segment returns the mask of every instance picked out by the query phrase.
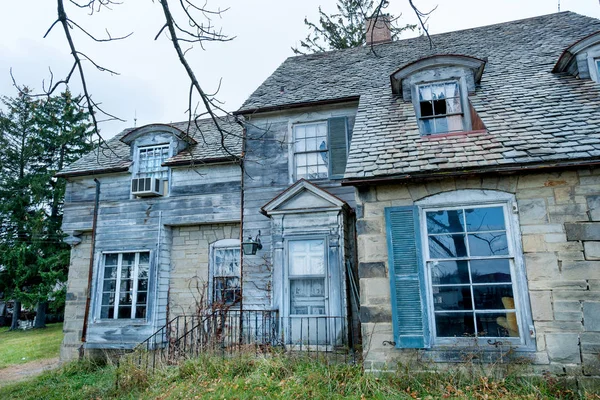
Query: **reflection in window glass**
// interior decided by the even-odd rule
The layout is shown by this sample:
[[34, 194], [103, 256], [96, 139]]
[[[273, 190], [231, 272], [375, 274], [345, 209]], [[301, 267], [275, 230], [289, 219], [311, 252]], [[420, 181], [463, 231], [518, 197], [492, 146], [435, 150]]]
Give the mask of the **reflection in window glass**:
[[318, 179], [327, 178], [328, 174], [328, 147], [327, 122], [321, 122], [319, 123], [299, 124], [294, 126], [293, 132], [294, 136], [294, 156], [296, 179], [304, 178], [307, 179]]
[[100, 319], [138, 319], [146, 317], [149, 261], [149, 252], [130, 253], [119, 253], [105, 254], [103, 258], [104, 264], [100, 313]]
[[459, 85], [457, 81], [452, 81], [432, 84], [422, 85], [417, 87], [419, 105], [420, 123], [422, 134], [426, 135], [440, 133], [459, 132], [464, 130], [463, 114], [461, 102], [460, 89]]
[[222, 304], [235, 304], [241, 300], [240, 269], [240, 263], [241, 255], [239, 246], [229, 247], [215, 248], [213, 252], [212, 266], [213, 272], [213, 288], [212, 292], [213, 298], [213, 303]]
[[288, 242], [289, 271], [290, 291], [290, 315], [322, 315], [326, 314], [326, 302], [327, 290], [325, 284], [326, 267], [325, 260], [325, 240], [321, 239], [314, 240], [296, 240]]
[[138, 149], [138, 177], [151, 177], [163, 179], [167, 179], [168, 167], [162, 166], [162, 164], [169, 156], [169, 145], [163, 145], [159, 146], [143, 147]]
[[425, 211], [432, 302], [435, 316], [436, 331], [437, 337], [458, 337], [465, 336], [492, 337], [519, 337], [519, 328], [517, 322], [515, 300], [513, 290], [511, 268], [512, 260], [508, 243], [504, 207], [476, 207], [429, 211]]

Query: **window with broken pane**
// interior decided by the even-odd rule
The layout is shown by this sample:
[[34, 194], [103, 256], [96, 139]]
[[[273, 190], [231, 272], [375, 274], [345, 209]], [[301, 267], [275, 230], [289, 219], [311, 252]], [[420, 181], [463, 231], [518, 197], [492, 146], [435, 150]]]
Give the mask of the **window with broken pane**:
[[419, 123], [422, 135], [426, 135], [444, 133], [459, 132], [464, 130], [464, 121], [460, 89], [458, 81], [445, 82], [420, 85], [417, 87], [417, 91], [419, 112]]
[[494, 206], [425, 210], [427, 246], [427, 265], [429, 269], [431, 294], [433, 307], [436, 336], [441, 338], [470, 336], [495, 338], [500, 337], [520, 337], [515, 299], [514, 281], [512, 273], [514, 260], [509, 244], [504, 205]]
[[327, 122], [321, 122], [294, 125], [293, 134], [293, 142], [294, 160], [296, 179], [304, 178], [307, 179], [320, 179], [328, 177], [328, 145]]
[[151, 177], [163, 179], [167, 179], [168, 167], [162, 166], [164, 162], [169, 156], [169, 145], [163, 145], [157, 146], [140, 147], [138, 150], [138, 177]]
[[103, 275], [100, 314], [100, 319], [137, 319], [146, 318], [148, 294], [148, 285], [150, 258], [150, 252], [128, 252], [124, 253], [111, 253], [103, 255]]
[[213, 286], [212, 291], [213, 299], [213, 303], [230, 305], [237, 303], [241, 300], [240, 271], [240, 249], [238, 245], [234, 247], [229, 247], [215, 248], [213, 252]]
[[290, 315], [326, 315], [326, 286], [325, 239], [317, 239], [315, 240], [296, 240], [288, 242], [289, 263], [290, 297]]

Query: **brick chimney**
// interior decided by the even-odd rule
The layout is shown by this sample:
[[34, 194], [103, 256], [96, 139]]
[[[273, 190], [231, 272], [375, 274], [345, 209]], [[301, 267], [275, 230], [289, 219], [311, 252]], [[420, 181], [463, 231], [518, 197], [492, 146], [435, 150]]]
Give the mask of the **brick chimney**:
[[392, 36], [390, 28], [390, 16], [386, 14], [384, 15], [380, 15], [376, 18], [375, 16], [366, 19], [366, 43], [367, 45], [391, 42], [392, 40]]

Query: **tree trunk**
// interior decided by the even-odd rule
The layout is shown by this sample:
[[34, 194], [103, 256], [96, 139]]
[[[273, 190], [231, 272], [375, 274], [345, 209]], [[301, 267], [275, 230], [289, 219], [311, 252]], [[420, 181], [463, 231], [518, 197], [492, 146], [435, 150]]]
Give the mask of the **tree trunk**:
[[47, 302], [38, 302], [36, 309], [36, 316], [35, 320], [34, 329], [41, 328], [45, 328], [46, 326], [46, 316]]
[[18, 328], [18, 322], [20, 315], [21, 306], [21, 302], [16, 300], [14, 300], [13, 306], [13, 310], [11, 326], [10, 330], [17, 330]]

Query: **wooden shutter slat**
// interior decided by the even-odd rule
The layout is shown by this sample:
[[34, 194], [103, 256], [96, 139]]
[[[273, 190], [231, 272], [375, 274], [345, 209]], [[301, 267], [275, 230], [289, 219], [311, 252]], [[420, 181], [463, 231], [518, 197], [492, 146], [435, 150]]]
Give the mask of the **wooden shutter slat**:
[[334, 177], [337, 176], [343, 176], [346, 165], [348, 148], [347, 137], [347, 117], [336, 117], [328, 120], [329, 151], [330, 153], [330, 176]]
[[395, 207], [386, 209], [386, 219], [389, 262], [392, 296], [392, 309], [395, 341], [398, 348], [424, 348], [429, 346], [429, 334], [425, 292], [425, 275], [422, 263], [418, 214], [416, 207], [410, 206], [406, 207]]

